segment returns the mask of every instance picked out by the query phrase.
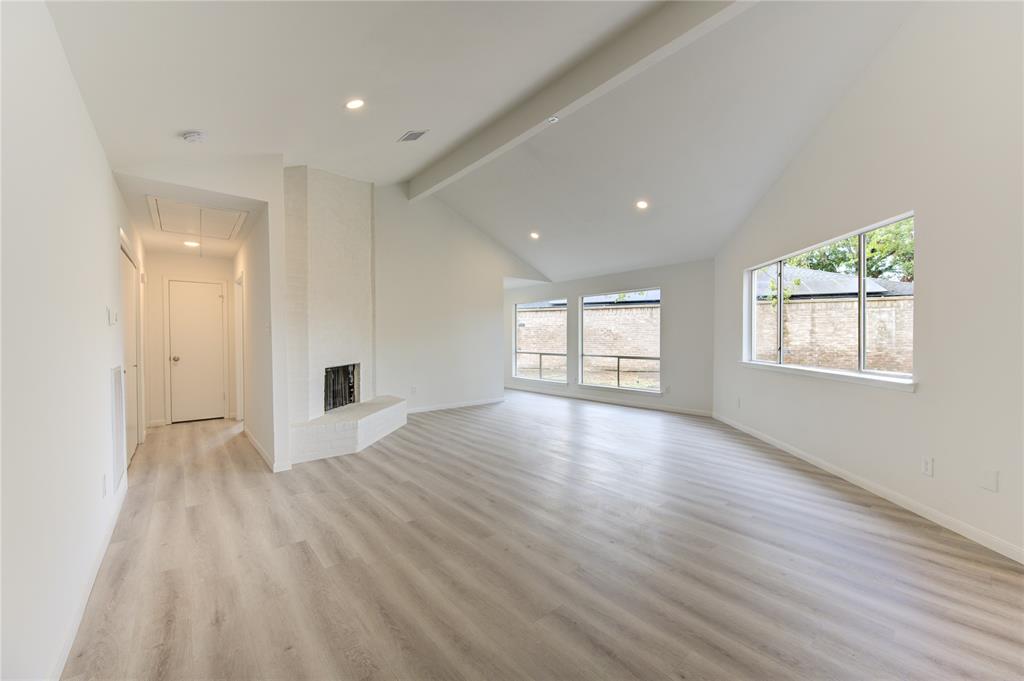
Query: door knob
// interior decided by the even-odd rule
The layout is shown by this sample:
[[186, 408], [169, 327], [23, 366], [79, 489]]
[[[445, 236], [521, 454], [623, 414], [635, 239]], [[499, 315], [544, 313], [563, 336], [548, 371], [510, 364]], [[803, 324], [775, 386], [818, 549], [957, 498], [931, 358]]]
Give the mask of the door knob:
[[180, 357], [176, 355], [171, 358], [173, 362], [178, 362], [180, 359]]

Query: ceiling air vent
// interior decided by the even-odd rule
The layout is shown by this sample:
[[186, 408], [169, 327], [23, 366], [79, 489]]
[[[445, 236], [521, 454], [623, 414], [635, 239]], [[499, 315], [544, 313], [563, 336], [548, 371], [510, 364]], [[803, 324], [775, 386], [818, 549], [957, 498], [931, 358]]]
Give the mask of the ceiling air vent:
[[411, 142], [416, 141], [428, 132], [427, 130], [421, 130], [419, 131], [408, 131], [401, 136], [397, 141], [402, 142]]

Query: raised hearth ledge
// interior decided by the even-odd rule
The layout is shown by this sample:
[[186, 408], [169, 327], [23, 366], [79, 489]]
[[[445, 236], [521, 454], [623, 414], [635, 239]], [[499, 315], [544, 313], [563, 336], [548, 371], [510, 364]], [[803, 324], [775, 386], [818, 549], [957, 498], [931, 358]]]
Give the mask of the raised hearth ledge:
[[296, 464], [360, 451], [397, 429], [406, 424], [407, 410], [406, 400], [398, 397], [385, 395], [369, 400], [336, 408], [309, 422], [291, 425], [292, 464]]

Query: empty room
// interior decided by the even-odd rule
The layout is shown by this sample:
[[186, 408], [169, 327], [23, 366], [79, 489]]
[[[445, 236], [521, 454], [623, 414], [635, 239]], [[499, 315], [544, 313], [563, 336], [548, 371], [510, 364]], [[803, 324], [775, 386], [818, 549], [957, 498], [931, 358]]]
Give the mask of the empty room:
[[1024, 2], [436, 1], [2, 2], [0, 6], [2, 453], [0, 679], [13, 680], [613, 681], [1024, 681]]

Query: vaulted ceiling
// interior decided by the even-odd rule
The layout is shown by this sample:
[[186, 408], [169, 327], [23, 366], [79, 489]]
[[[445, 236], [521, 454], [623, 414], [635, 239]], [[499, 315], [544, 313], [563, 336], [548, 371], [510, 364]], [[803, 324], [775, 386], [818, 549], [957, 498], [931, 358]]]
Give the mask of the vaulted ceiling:
[[[688, 34], [660, 18], [678, 10], [648, 2], [262, 2], [82, 3], [50, 3], [66, 52], [113, 168], [163, 161], [280, 153], [287, 164], [304, 164], [375, 183], [406, 182], [411, 197], [433, 194], [554, 281], [713, 256], [904, 17], [910, 5], [886, 3], [779, 2], [690, 4], [681, 10], [710, 18]], [[184, 145], [178, 134], [193, 127], [209, 134], [204, 145]], [[430, 130], [417, 142], [396, 142], [406, 130]], [[361, 110], [346, 111], [344, 103], [355, 96], [367, 101]], [[641, 197], [651, 204], [645, 212], [634, 207]]]
[[[907, 7], [884, 3], [769, 3], [759, 4], [437, 193], [443, 200], [554, 281], [713, 257], [900, 21]], [[634, 206], [641, 198], [650, 204], [643, 212]], [[530, 231], [539, 232], [541, 239], [530, 239]]]

